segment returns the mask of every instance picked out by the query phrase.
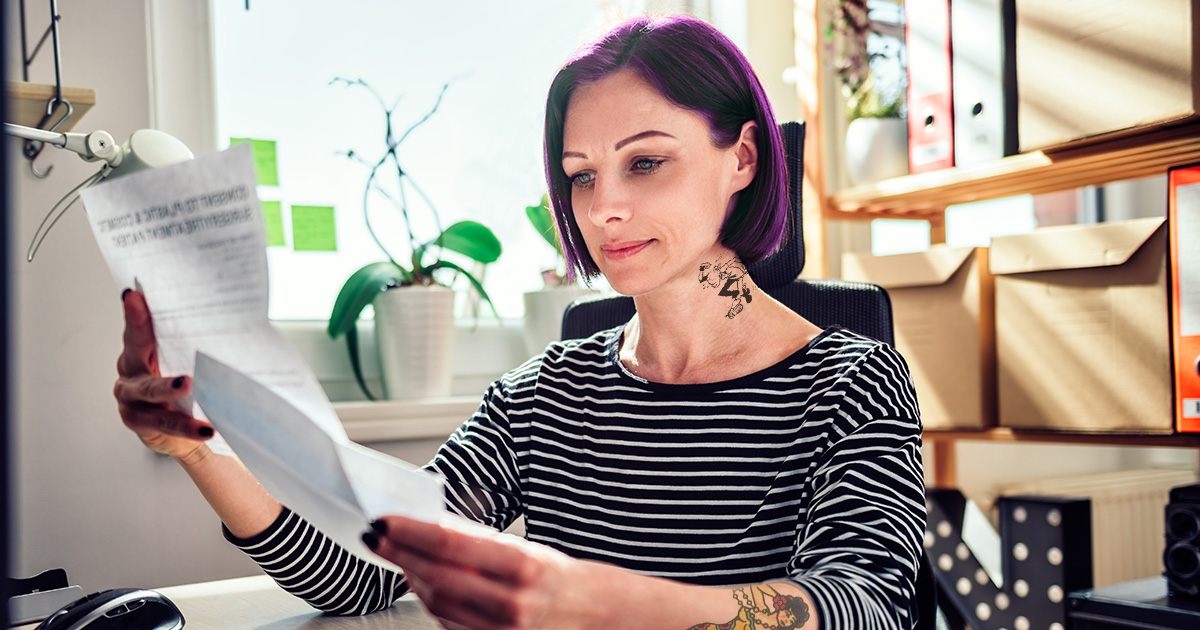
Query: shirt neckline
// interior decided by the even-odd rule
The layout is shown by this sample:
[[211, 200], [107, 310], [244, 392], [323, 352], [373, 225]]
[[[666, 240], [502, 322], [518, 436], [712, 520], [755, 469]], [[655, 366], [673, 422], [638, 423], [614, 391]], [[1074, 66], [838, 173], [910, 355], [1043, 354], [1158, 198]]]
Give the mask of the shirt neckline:
[[685, 384], [663, 383], [648, 380], [631, 373], [619, 360], [619, 351], [625, 328], [624, 324], [613, 329], [607, 341], [606, 356], [609, 370], [615, 373], [621, 381], [653, 391], [683, 393], [700, 391], [708, 392], [739, 388], [760, 382], [769, 377], [790, 367], [813, 348], [840, 329], [836, 326], [823, 329], [820, 333], [795, 352], [776, 363], [746, 375], [727, 380], [705, 383], [691, 383]]

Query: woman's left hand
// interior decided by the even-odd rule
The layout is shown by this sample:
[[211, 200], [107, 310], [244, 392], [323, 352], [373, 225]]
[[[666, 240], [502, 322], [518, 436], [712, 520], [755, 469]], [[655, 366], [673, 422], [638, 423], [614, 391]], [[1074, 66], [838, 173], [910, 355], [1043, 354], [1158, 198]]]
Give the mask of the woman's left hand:
[[373, 533], [379, 544], [374, 547], [374, 552], [403, 568], [410, 587], [432, 614], [448, 628], [476, 630], [552, 628], [558, 630], [582, 629], [588, 627], [589, 614], [598, 610], [600, 602], [587, 596], [587, 589], [595, 585], [595, 576], [588, 576], [601, 565], [576, 560], [547, 547], [474, 524], [446, 519], [438, 525], [397, 516], [388, 516], [375, 521]]

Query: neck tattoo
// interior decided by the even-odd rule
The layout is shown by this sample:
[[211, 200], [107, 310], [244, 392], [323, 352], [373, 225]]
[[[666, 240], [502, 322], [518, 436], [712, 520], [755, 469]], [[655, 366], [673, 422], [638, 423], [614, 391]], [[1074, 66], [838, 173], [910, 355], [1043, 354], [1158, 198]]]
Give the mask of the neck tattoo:
[[731, 319], [743, 311], [744, 305], [752, 301], [749, 278], [745, 268], [735, 257], [723, 262], [719, 257], [715, 263], [702, 263], [699, 268], [699, 282], [703, 289], [720, 287], [719, 296], [730, 297], [733, 302], [726, 314], [726, 318]]

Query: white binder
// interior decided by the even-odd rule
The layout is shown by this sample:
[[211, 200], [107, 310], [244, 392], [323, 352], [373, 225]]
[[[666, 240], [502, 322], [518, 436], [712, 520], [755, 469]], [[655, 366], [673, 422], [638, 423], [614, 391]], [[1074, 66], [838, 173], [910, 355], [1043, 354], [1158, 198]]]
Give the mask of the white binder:
[[954, 0], [951, 13], [952, 84], [954, 121], [954, 148], [956, 165], [970, 165], [994, 160], [1017, 153], [1015, 54], [1015, 0]]

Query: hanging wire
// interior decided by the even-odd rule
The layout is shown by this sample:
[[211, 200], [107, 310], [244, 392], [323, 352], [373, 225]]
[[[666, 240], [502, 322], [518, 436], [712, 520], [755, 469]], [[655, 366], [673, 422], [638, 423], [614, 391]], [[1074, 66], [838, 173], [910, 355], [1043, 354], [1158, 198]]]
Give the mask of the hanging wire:
[[[43, 219], [34, 236], [27, 251], [27, 261], [32, 262], [37, 252], [50, 230], [79, 198], [77, 193], [101, 180], [112, 169], [107, 165], [96, 173], [90, 176], [62, 197]], [[58, 209], [69, 197], [70, 201], [60, 210]]]

